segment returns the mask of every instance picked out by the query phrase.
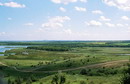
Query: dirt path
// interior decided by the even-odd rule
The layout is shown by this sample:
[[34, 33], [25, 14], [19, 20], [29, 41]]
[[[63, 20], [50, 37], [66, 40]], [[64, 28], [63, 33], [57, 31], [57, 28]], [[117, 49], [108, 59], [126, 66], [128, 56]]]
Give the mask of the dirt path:
[[119, 60], [117, 61], [113, 61], [101, 63], [93, 64], [80, 67], [68, 69], [61, 70], [47, 71], [34, 71], [37, 69], [33, 70], [21, 70], [15, 67], [9, 66], [1, 62], [0, 63], [2, 65], [15, 69], [16, 71], [23, 72], [32, 72], [39, 73], [43, 72], [46, 73], [53, 72], [57, 72], [62, 71], [60, 72], [70, 71], [82, 69], [87, 68], [94, 68], [105, 67], [109, 67], [125, 64], [123, 63], [127, 63], [130, 61], [128, 60]]
[[7, 65], [1, 62], [0, 61], [0, 65], [7, 66]]

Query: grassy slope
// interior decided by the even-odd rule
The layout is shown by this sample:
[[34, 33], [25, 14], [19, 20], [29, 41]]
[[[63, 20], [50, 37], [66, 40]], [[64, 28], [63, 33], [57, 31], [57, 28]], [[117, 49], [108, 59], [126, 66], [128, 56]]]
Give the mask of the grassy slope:
[[[120, 80], [122, 75], [120, 74], [112, 76], [91, 76], [77, 75], [79, 74], [73, 75], [65, 74], [66, 79], [66, 83], [64, 84], [80, 84], [81, 80], [82, 81], [86, 82], [86, 84], [120, 84], [120, 81], [118, 80]], [[32, 83], [35, 84], [40, 84], [38, 83], [41, 82], [44, 84], [51, 84], [52, 78], [53, 77], [55, 76], [53, 75], [51, 75], [51, 76], [40, 79], [39, 82], [38, 82]]]

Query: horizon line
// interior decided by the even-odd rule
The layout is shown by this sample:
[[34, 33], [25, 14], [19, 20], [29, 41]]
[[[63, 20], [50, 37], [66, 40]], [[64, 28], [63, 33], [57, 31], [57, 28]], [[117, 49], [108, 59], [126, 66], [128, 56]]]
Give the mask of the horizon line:
[[17, 42], [26, 41], [130, 41], [130, 40], [0, 40], [0, 42], [9, 41], [19, 41]]

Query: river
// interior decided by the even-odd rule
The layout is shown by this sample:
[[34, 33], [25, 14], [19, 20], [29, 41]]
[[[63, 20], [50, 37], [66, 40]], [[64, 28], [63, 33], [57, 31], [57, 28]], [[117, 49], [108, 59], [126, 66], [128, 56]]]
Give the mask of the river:
[[26, 48], [28, 46], [4, 46], [0, 45], [0, 52], [0, 56], [4, 56], [4, 54], [1, 54], [1, 53], [6, 51], [7, 50], [15, 49], [20, 48]]

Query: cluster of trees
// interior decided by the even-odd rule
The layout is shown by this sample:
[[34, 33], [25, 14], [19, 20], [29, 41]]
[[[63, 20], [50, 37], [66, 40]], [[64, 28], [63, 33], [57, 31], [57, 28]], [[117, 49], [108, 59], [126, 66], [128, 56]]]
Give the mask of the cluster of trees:
[[31, 47], [27, 47], [27, 49], [33, 49], [40, 50], [53, 51], [68, 51], [71, 50], [67, 47], [64, 47], [60, 46], [62, 47], [49, 46], [33, 46]]
[[130, 47], [129, 43], [128, 45], [123, 45], [119, 44], [121, 45], [116, 44], [106, 43], [104, 44], [87, 44], [83, 47]]
[[[125, 43], [130, 43], [130, 41], [104, 41], [106, 43], [104, 43], [103, 44], [99, 42], [104, 42], [102, 41], [98, 41], [96, 44], [96, 41], [27, 41], [19, 42], [15, 41], [17, 42], [0, 42], [0, 45], [35, 45], [44, 46], [49, 47], [47, 46], [52, 46], [57, 47], [55, 46], [60, 47], [66, 47], [70, 48], [81, 47], [130, 47], [130, 44], [126, 45], [122, 45]], [[119, 44], [120, 42], [120, 46]]]
[[118, 73], [122, 73], [116, 69], [112, 68], [111, 69], [107, 68], [101, 68], [99, 69], [94, 69], [96, 70], [92, 69], [82, 69], [80, 72], [81, 75], [96, 76], [100, 76], [109, 75], [114, 75]]
[[66, 79], [64, 75], [55, 75], [52, 79], [51, 84], [64, 84], [66, 81]]
[[37, 81], [37, 78], [33, 77], [35, 76], [32, 76], [28, 77], [24, 77], [26, 78], [18, 77], [17, 78], [13, 80], [14, 79], [8, 79], [8, 84], [24, 84], [22, 83], [28, 84], [32, 84], [32, 83]]
[[128, 68], [125, 72], [124, 75], [121, 80], [121, 84], [130, 84], [130, 65], [129, 63]]
[[40, 50], [53, 51], [68, 51], [72, 49], [72, 48], [83, 47], [130, 47], [130, 44], [126, 45], [121, 45], [109, 43], [101, 44], [86, 43], [63, 43], [65, 42], [61, 43], [57, 44], [59, 43], [49, 43], [43, 44], [40, 46], [30, 46], [26, 48], [29, 49], [33, 49]]

